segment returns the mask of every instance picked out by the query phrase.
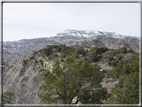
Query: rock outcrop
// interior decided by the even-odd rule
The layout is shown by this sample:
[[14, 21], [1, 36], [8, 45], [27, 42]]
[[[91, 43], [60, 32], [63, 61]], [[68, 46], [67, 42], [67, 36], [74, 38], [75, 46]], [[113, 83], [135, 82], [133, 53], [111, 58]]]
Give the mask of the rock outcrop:
[[68, 33], [57, 33], [57, 35], [55, 37], [67, 36], [69, 36]]

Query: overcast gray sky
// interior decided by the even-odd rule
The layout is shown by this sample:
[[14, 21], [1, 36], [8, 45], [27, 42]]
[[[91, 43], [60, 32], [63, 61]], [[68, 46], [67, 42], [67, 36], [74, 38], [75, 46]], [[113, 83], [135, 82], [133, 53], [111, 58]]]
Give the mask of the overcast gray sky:
[[140, 4], [138, 3], [4, 3], [3, 6], [3, 40], [6, 41], [12, 41], [22, 39], [26, 39], [44, 37], [52, 37], [59, 33], [63, 32], [66, 29], [87, 30], [96, 30], [101, 31], [114, 32], [119, 33], [123, 35], [138, 36], [140, 36]]

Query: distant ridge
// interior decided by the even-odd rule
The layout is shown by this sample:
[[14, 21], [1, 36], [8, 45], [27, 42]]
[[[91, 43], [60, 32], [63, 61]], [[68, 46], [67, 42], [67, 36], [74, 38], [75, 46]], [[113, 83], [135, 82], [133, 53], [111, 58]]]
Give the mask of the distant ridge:
[[[81, 31], [75, 30], [66, 30], [62, 33], [56, 33], [58, 34], [54, 37], [46, 38], [40, 38], [28, 39], [24, 39], [17, 41], [13, 41], [3, 42], [3, 52], [6, 53], [20, 53], [33, 51], [37, 51], [47, 46], [48, 45], [56, 45], [65, 44], [68, 46], [70, 46], [74, 44], [77, 45], [82, 46], [80, 45], [75, 43], [79, 43], [83, 46], [86, 47], [87, 45], [92, 47], [97, 46], [105, 46], [109, 48], [116, 49], [120, 47], [124, 46], [128, 48], [132, 48], [134, 51], [138, 52], [139, 50], [139, 39], [135, 37], [131, 36], [126, 36], [111, 32], [105, 32], [97, 31], [91, 30], [93, 31], [85, 30], [79, 30]], [[83, 42], [85, 39], [89, 39], [86, 41], [88, 41], [87, 43]], [[92, 41], [93, 40], [95, 41]]]
[[57, 33], [55, 36], [55, 37], [59, 37], [72, 36], [80, 38], [88, 38], [99, 35], [111, 37], [120, 39], [127, 38], [140, 39], [138, 37], [134, 36], [129, 36], [118, 34], [120, 33], [110, 32], [99, 31], [93, 30], [80, 30], [66, 29], [67, 30], [63, 30], [65, 31], [61, 33]]
[[131, 38], [126, 38], [122, 39], [114, 38], [106, 36], [98, 35], [99, 36], [95, 36], [90, 38], [83, 39], [79, 41], [72, 44], [73, 47], [82, 47], [86, 48], [99, 47], [106, 47], [110, 49], [117, 49], [122, 47], [126, 47], [126, 48], [130, 49], [130, 48], [134, 50], [134, 52], [139, 52], [139, 40]]

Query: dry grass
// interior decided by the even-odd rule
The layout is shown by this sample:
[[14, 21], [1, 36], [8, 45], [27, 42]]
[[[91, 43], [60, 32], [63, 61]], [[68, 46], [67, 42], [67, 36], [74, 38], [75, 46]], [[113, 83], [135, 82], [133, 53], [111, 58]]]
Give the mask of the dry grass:
[[110, 92], [113, 87], [115, 87], [115, 86], [119, 81], [120, 80], [116, 80], [112, 79], [114, 80], [107, 80], [102, 82], [101, 84], [103, 88], [107, 88], [107, 90], [110, 94]]
[[99, 63], [100, 66], [102, 70], [106, 70], [109, 71], [113, 69], [114, 67], [107, 65], [109, 64], [103, 63], [104, 64]]

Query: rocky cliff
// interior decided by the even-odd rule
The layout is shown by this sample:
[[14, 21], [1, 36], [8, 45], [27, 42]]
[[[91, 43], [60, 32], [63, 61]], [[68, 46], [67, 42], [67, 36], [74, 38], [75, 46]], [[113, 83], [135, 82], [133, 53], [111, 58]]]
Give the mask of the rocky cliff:
[[22, 104], [42, 104], [41, 100], [39, 99], [38, 94], [42, 92], [40, 90], [39, 88], [43, 82], [42, 77], [42, 73], [43, 69], [48, 69], [51, 71], [52, 71], [53, 63], [54, 65], [54, 60], [50, 60], [46, 57], [47, 58], [43, 58], [43, 56], [40, 56], [40, 54], [34, 56], [34, 58], [32, 58], [33, 53], [32, 53], [28, 55], [30, 56], [25, 56], [21, 58], [13, 65], [9, 64], [10, 65], [5, 65], [5, 67], [3, 69], [3, 90], [4, 92], [7, 91], [13, 92], [16, 96], [16, 100], [15, 103]]

